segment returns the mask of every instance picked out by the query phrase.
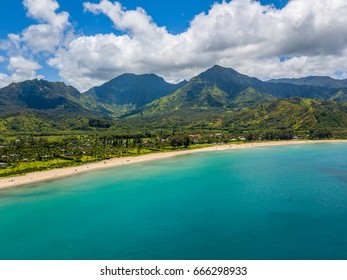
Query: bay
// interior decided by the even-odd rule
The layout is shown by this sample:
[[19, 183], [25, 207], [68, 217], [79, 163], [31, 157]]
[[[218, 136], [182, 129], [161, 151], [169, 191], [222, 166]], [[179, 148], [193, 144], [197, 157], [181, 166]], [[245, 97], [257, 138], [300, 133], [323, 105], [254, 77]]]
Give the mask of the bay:
[[0, 191], [0, 259], [61, 259], [65, 260], [80, 259], [120, 259], [124, 260], [139, 259], [162, 259], [171, 260], [198, 259], [263, 259], [267, 260], [306, 259], [347, 259], [347, 143], [314, 144], [279, 146], [197, 153], [160, 160], [101, 170], [60, 180]]

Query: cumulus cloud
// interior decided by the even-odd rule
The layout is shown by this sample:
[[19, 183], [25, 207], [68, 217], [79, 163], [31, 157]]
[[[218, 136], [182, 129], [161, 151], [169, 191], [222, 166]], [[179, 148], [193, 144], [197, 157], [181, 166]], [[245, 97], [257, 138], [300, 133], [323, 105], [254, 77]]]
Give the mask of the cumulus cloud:
[[25, 53], [36, 54], [43, 52], [54, 53], [56, 49], [64, 46], [71, 37], [72, 30], [68, 29], [71, 25], [69, 21], [69, 14], [66, 12], [60, 12], [55, 11], [59, 8], [58, 2], [54, 0], [24, 0], [23, 4], [27, 10], [27, 16], [36, 20], [40, 23], [31, 25], [25, 29], [19, 34], [9, 34], [8, 39], [0, 42], [0, 48], [6, 50], [10, 53]]
[[59, 50], [55, 57], [48, 61], [50, 65], [59, 69], [61, 77], [78, 88], [83, 90], [106, 81], [124, 72], [143, 73], [152, 72], [163, 76], [169, 81], [189, 78], [215, 64], [233, 68], [244, 73], [262, 78], [285, 77], [296, 77], [308, 75], [332, 75], [337, 71], [346, 72], [347, 58], [347, 17], [347, 3], [343, 0], [322, 0], [316, 1], [292, 0], [282, 9], [277, 9], [273, 6], [263, 6], [259, 2], [248, 0], [236, 0], [214, 4], [207, 14], [201, 13], [194, 18], [186, 31], [175, 35], [169, 33], [165, 27], [158, 26], [142, 7], [127, 11], [120, 3], [103, 0], [98, 3], [84, 2], [84, 11], [105, 15], [111, 19], [115, 29], [122, 31], [123, 35], [109, 34], [98, 34], [94, 36], [81, 36], [71, 41], [67, 47]]
[[13, 82], [19, 82], [25, 80], [33, 79], [37, 78], [39, 79], [43, 77], [36, 74], [36, 70], [40, 69], [41, 67], [39, 64], [34, 61], [20, 56], [15, 56], [17, 57], [11, 57], [9, 61], [8, 69], [13, 74], [9, 75], [1, 73], [0, 74], [0, 87], [4, 87]]
[[68, 12], [57, 12], [59, 5], [56, 0], [23, 0], [23, 4], [27, 11], [27, 16], [37, 20], [38, 24], [31, 25], [25, 29], [19, 34], [8, 34], [7, 40], [0, 41], [0, 49], [5, 50], [10, 58], [7, 69], [12, 73], [8, 75], [0, 72], [0, 86], [5, 86], [13, 82], [17, 82], [38, 77], [35, 71], [41, 68], [39, 64], [31, 59], [24, 58], [24, 56], [40, 56], [43, 52], [47, 55], [51, 55], [55, 53], [57, 49], [63, 47], [71, 38], [71, 34], [69, 16]]
[[16, 57], [11, 57], [10, 60], [8, 67], [8, 70], [12, 71], [23, 70], [35, 71], [41, 68], [41, 66], [37, 63], [35, 61], [23, 58], [23, 57], [18, 56]]
[[65, 31], [70, 26], [69, 19], [69, 14], [66, 12], [57, 13], [56, 11], [59, 7], [58, 1], [52, 0], [24, 0], [22, 4], [26, 7], [28, 16], [32, 17], [40, 22], [40, 24], [32, 25], [23, 31], [22, 35], [22, 39], [33, 52], [37, 52], [46, 51], [53, 52], [57, 46], [61, 46], [65, 38]]

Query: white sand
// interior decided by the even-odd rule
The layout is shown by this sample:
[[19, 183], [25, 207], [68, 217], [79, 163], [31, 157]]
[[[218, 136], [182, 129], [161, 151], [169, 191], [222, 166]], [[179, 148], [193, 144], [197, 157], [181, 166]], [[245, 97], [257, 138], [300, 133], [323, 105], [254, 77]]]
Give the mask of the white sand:
[[189, 154], [206, 151], [211, 151], [231, 149], [236, 149], [253, 148], [267, 146], [272, 146], [296, 144], [315, 143], [347, 142], [347, 140], [326, 140], [304, 141], [292, 140], [288, 141], [260, 142], [254, 143], [221, 145], [198, 149], [177, 151], [172, 152], [154, 153], [141, 156], [131, 157], [116, 158], [99, 162], [87, 164], [75, 167], [62, 168], [44, 171], [29, 173], [24, 175], [0, 179], [0, 189], [10, 188], [46, 181], [54, 180], [65, 177], [101, 169], [148, 161], [169, 158], [175, 156]]

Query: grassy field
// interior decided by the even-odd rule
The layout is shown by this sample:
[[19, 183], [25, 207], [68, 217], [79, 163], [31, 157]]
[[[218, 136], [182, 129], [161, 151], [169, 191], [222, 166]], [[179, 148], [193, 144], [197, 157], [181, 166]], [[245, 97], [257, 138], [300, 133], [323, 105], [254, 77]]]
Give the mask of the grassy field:
[[44, 161], [28, 162], [22, 162], [13, 167], [8, 168], [0, 169], [0, 177], [5, 177], [9, 176], [22, 174], [31, 172], [44, 170], [49, 169], [62, 167], [73, 166], [74, 162], [69, 160], [59, 159], [55, 159], [53, 160]]

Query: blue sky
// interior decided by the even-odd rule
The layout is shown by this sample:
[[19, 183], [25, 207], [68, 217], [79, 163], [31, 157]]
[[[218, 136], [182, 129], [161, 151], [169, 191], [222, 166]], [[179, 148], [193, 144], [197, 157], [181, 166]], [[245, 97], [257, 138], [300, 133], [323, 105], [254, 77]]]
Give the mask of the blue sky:
[[[197, 1], [178, 0], [174, 1], [142, 0], [126, 0], [120, 2], [128, 9], [134, 9], [138, 7], [144, 8], [157, 24], [162, 26], [165, 25], [170, 32], [176, 33], [184, 31], [189, 25], [194, 16], [202, 12], [207, 12], [213, 3], [222, 1], [201, 0]], [[111, 21], [105, 17], [96, 17], [83, 11], [83, 3], [88, 1], [80, 0], [57, 0], [60, 5], [60, 10], [68, 11], [71, 17], [73, 22], [77, 29], [87, 35], [92, 35], [101, 32], [114, 32]], [[0, 38], [2, 39], [6, 37], [8, 33], [18, 33], [29, 25], [36, 21], [26, 16], [26, 10], [20, 0], [8, 1], [1, 3], [0, 15], [0, 24], [2, 28], [0, 30]], [[272, 0], [261, 0], [260, 2], [265, 5], [274, 5], [280, 9], [289, 1], [285, 0], [270, 1]]]
[[255, 1], [249, 0], [215, 1], [206, 0], [192, 1], [125, 0], [117, 2], [108, 0], [20, 0], [1, 2], [0, 7], [0, 86], [34, 77], [63, 81], [76, 87], [83, 91], [94, 85], [98, 85], [124, 72], [143, 73], [155, 73], [172, 82], [187, 79], [216, 64], [233, 68], [243, 73], [264, 79], [280, 77], [298, 77], [310, 75], [328, 75], [337, 78], [347, 78], [346, 70], [347, 37], [345, 17], [347, 5], [344, 0], [319, 0], [315, 1], [299, 0], [281, 0], [273, 1], [267, 0]]

